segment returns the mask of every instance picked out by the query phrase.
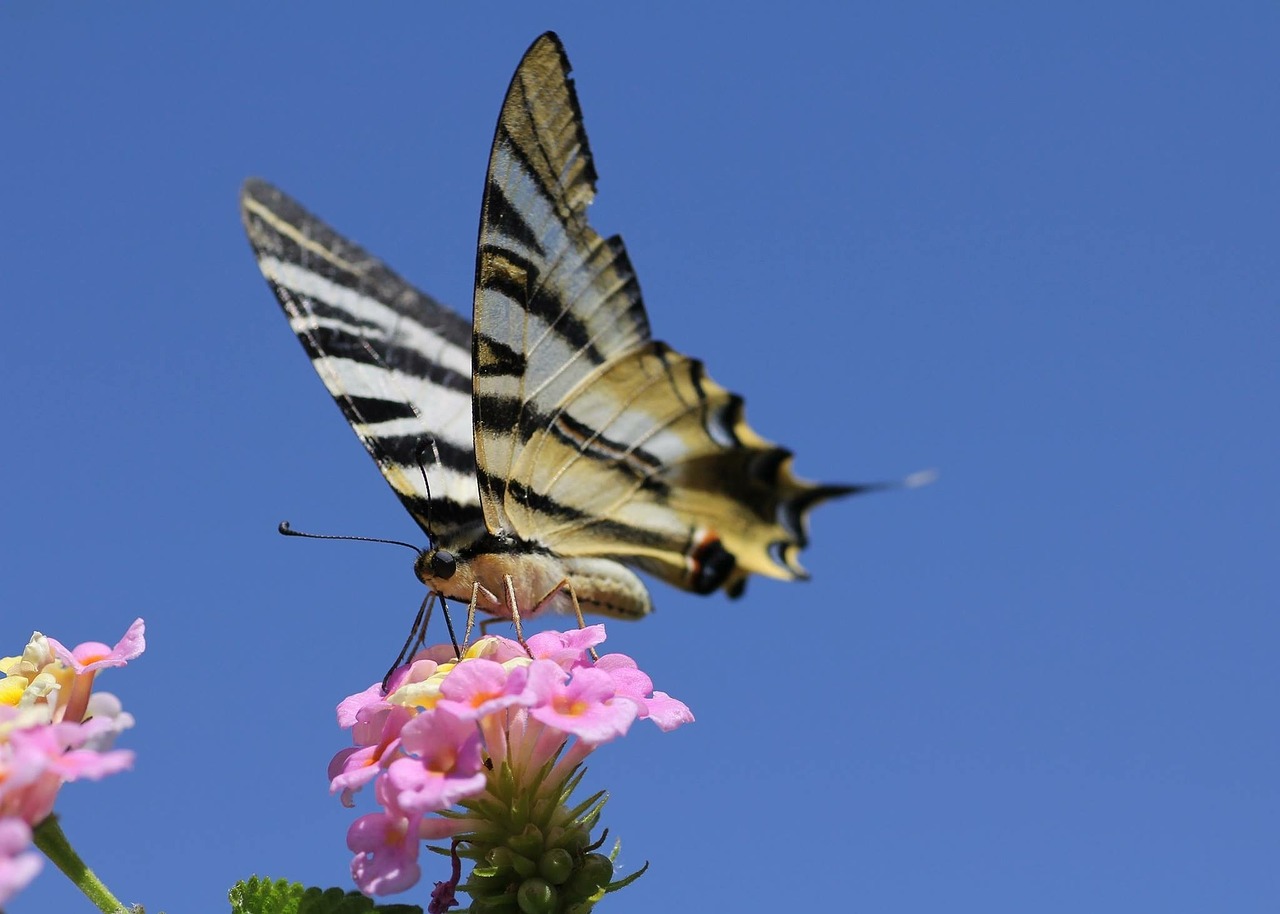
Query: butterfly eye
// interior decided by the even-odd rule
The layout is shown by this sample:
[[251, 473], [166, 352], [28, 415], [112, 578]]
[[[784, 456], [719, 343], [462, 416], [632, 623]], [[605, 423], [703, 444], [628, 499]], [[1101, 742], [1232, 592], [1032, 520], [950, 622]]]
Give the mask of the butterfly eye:
[[457, 565], [454, 555], [446, 550], [441, 549], [432, 554], [430, 560], [431, 574], [438, 579], [449, 579], [455, 574]]

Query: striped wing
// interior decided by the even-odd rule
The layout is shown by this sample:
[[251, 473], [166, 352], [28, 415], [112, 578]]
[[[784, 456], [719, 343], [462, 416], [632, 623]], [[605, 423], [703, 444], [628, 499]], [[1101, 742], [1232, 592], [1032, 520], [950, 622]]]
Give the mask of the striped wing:
[[[435, 534], [443, 545], [469, 541], [484, 529], [474, 474], [469, 343], [472, 331], [466, 319], [406, 283], [384, 264], [338, 234], [271, 185], [251, 178], [241, 192], [242, 218], [259, 265], [322, 381], [398, 496], [422, 527]], [[425, 466], [432, 484], [429, 503], [420, 467]]]
[[[538, 496], [522, 504], [508, 497], [508, 509], [518, 530], [564, 555], [606, 555], [634, 564], [673, 584], [697, 591], [726, 587], [732, 592], [751, 572], [785, 580], [806, 576], [797, 555], [807, 541], [806, 512], [820, 500], [857, 491], [859, 487], [814, 485], [791, 475], [791, 453], [759, 437], [744, 420], [742, 400], [706, 376], [701, 363], [655, 341], [605, 364], [556, 410], [549, 425], [530, 436], [513, 475], [524, 489]], [[727, 578], [705, 577], [704, 549], [717, 540], [737, 561]]]
[[556, 36], [547, 32], [530, 47], [512, 79], [499, 117], [487, 175], [478, 244], [473, 347], [477, 463], [482, 503], [489, 532], [514, 531], [505, 509], [518, 450], [564, 398], [604, 360], [643, 344], [650, 336], [639, 288], [620, 238], [602, 239], [586, 222], [586, 209], [594, 197], [596, 177], [565, 52]]
[[[723, 586], [735, 593], [750, 572], [788, 579], [804, 575], [795, 555], [805, 542], [805, 511], [819, 500], [851, 490], [800, 482], [790, 474], [790, 454], [757, 436], [742, 419], [741, 401], [704, 376], [701, 365], [650, 339], [639, 287], [619, 237], [603, 239], [587, 224], [586, 211], [594, 196], [596, 177], [566, 56], [556, 36], [548, 32], [530, 47], [511, 82], [494, 136], [480, 226], [473, 345], [477, 470], [486, 525], [491, 533], [508, 533], [566, 556], [602, 556], [631, 562], [680, 587], [703, 591]], [[709, 543], [721, 542], [736, 561], [708, 579], [701, 564]]]

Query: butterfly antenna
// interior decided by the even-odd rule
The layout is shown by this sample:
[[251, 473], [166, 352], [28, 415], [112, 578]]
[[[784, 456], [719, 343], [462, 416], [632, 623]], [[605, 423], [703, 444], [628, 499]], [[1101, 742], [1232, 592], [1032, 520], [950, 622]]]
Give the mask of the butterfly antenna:
[[[426, 508], [424, 520], [424, 527], [429, 540], [435, 546], [437, 542], [432, 527], [432, 514], [433, 502], [428, 475], [426, 469], [426, 464], [423, 459], [426, 443], [418, 451], [418, 466], [423, 479], [426, 496]], [[439, 452], [434, 438], [430, 438], [429, 442], [436, 464], [441, 464]], [[447, 608], [445, 612], [447, 619]]]
[[282, 521], [278, 527], [278, 531], [281, 535], [294, 537], [315, 539], [355, 541], [397, 545], [413, 550], [417, 554], [422, 555], [424, 551], [420, 547], [401, 541], [380, 538], [350, 535], [329, 535], [312, 533], [294, 530], [287, 521]]

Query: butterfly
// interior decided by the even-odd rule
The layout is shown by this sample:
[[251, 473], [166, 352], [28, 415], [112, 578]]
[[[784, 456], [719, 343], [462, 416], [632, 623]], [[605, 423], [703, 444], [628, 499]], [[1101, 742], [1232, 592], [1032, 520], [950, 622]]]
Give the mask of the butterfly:
[[807, 541], [807, 513], [823, 500], [876, 487], [814, 484], [792, 476], [792, 453], [760, 437], [745, 422], [742, 399], [710, 380], [701, 363], [652, 338], [638, 283], [620, 237], [603, 238], [589, 225], [586, 212], [595, 195], [596, 174], [565, 50], [550, 31], [530, 46], [511, 80], [499, 117], [489, 161], [480, 222], [472, 323], [417, 289], [275, 188], [256, 178], [245, 183], [241, 194], [242, 218], [260, 267], [318, 374], [399, 498], [429, 537], [414, 571], [432, 592], [502, 618], [550, 607], [634, 620], [652, 611], [651, 597], [633, 567], [690, 592], [741, 594], [751, 573], [787, 580], [806, 576], [796, 557]]

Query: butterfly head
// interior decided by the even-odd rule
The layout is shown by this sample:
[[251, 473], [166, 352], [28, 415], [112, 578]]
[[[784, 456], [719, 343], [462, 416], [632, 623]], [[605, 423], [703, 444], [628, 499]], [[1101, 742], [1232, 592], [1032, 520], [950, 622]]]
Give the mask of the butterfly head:
[[434, 589], [447, 592], [452, 589], [446, 583], [454, 578], [458, 570], [458, 561], [453, 552], [433, 543], [428, 549], [421, 552], [415, 562], [415, 573], [418, 578]]

